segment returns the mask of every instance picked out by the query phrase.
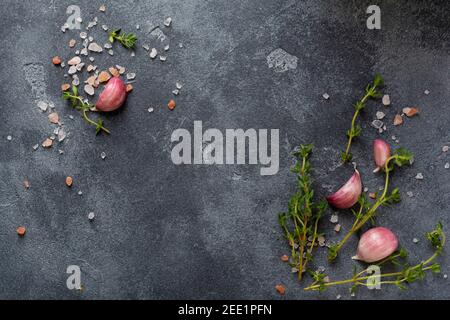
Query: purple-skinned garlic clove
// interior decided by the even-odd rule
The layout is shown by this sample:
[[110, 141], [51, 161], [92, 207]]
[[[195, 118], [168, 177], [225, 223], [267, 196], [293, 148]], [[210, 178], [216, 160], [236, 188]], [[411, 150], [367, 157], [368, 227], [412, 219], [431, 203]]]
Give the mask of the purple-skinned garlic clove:
[[358, 199], [362, 192], [362, 184], [360, 174], [358, 170], [355, 170], [355, 172], [351, 178], [337, 191], [331, 195], [326, 198], [329, 204], [336, 208], [341, 209], [346, 209], [350, 208], [357, 203]]

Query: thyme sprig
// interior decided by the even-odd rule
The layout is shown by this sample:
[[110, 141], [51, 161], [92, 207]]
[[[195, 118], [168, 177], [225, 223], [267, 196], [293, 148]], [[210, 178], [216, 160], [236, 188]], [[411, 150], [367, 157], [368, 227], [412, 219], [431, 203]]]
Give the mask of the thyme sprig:
[[438, 223], [433, 231], [426, 234], [426, 237], [434, 249], [434, 254], [426, 260], [412, 266], [406, 262], [402, 264], [400, 260], [406, 260], [407, 256], [407, 252], [403, 249], [396, 252], [389, 257], [383, 260], [376, 265], [380, 266], [389, 262], [403, 268], [399, 271], [377, 275], [373, 275], [371, 266], [359, 272], [355, 271], [352, 278], [344, 280], [325, 282], [326, 275], [319, 272], [314, 272], [313, 275], [314, 282], [308, 287], [304, 288], [305, 291], [323, 291], [332, 286], [347, 284], [352, 284], [351, 291], [353, 292], [360, 286], [389, 285], [394, 285], [403, 290], [407, 289], [406, 284], [425, 279], [427, 270], [438, 274], [440, 271], [440, 265], [434, 261], [441, 253], [445, 244], [445, 235], [443, 231], [442, 224]]
[[363, 194], [359, 199], [359, 211], [353, 211], [355, 216], [355, 220], [351, 229], [339, 243], [330, 246], [328, 252], [328, 257], [329, 261], [333, 261], [337, 256], [340, 249], [352, 235], [363, 227], [367, 222], [372, 220], [380, 206], [388, 206], [394, 203], [398, 203], [401, 199], [399, 189], [395, 188], [389, 193], [390, 173], [394, 170], [395, 166], [399, 167], [413, 163], [413, 155], [407, 150], [403, 148], [399, 148], [395, 152], [386, 162], [384, 167], [385, 177], [385, 183], [382, 195], [378, 197], [375, 203], [371, 206]]
[[104, 127], [102, 119], [95, 121], [89, 118], [88, 114], [94, 106], [94, 105], [85, 102], [82, 97], [78, 95], [78, 90], [76, 86], [72, 86], [71, 91], [65, 91], [63, 94], [63, 99], [70, 101], [71, 107], [81, 112], [83, 119], [88, 123], [96, 127], [96, 134], [100, 133], [100, 130], [110, 134], [110, 131]]
[[314, 193], [310, 176], [311, 166], [309, 160], [313, 147], [312, 143], [307, 145], [302, 145], [294, 154], [297, 159], [296, 163], [292, 169], [292, 172], [296, 173], [298, 178], [298, 190], [290, 199], [287, 212], [279, 214], [279, 222], [282, 229], [291, 249], [291, 256], [290, 265], [297, 270], [299, 282], [302, 280], [303, 274], [307, 269], [308, 263], [312, 261], [313, 257], [313, 250], [317, 243], [320, 235], [318, 231], [318, 226], [320, 219], [327, 208], [326, 200], [317, 202], [313, 201]]
[[347, 146], [345, 152], [342, 152], [341, 158], [344, 163], [352, 160], [352, 155], [350, 151], [353, 139], [361, 134], [361, 129], [360, 125], [356, 123], [356, 121], [360, 113], [365, 107], [368, 100], [372, 98], [373, 99], [380, 98], [381, 94], [378, 89], [385, 84], [380, 74], [376, 74], [374, 79], [371, 84], [367, 85], [365, 91], [365, 95], [354, 105], [355, 111], [352, 120], [351, 124], [351, 128], [347, 131], [347, 135], [348, 139]]
[[127, 34], [128, 33], [121, 32], [121, 29], [116, 29], [109, 32], [109, 40], [112, 44], [116, 41], [117, 41], [122, 44], [125, 48], [130, 49], [134, 48], [136, 44], [137, 40], [137, 36], [135, 34], [131, 33]]

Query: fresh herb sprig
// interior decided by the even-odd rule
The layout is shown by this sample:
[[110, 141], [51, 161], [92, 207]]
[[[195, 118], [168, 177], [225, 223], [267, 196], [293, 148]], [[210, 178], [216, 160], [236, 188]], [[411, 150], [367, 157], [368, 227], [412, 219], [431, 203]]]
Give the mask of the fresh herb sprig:
[[379, 87], [383, 86], [384, 82], [380, 74], [376, 74], [374, 79], [371, 84], [367, 85], [364, 97], [357, 102], [354, 106], [355, 110], [354, 115], [352, 119], [351, 126], [347, 133], [348, 140], [346, 149], [341, 156], [344, 163], [352, 160], [352, 155], [350, 151], [353, 139], [361, 134], [361, 129], [360, 125], [356, 123], [356, 121], [360, 113], [365, 107], [368, 100], [372, 98], [373, 99], [380, 98], [381, 94], [379, 91]]
[[314, 147], [310, 144], [308, 145], [301, 145], [300, 149], [294, 153], [297, 159], [295, 166], [292, 168], [292, 172], [296, 173], [298, 177], [298, 191], [289, 199], [288, 212], [279, 214], [279, 222], [282, 229], [291, 249], [291, 259], [290, 263], [291, 267], [297, 269], [299, 282], [302, 280], [303, 274], [307, 269], [308, 264], [313, 258], [313, 250], [319, 238], [318, 227], [319, 221], [327, 207], [326, 201], [315, 202], [313, 199], [314, 195], [310, 174], [311, 166], [308, 159]]
[[72, 86], [71, 91], [65, 91], [63, 94], [63, 99], [70, 101], [71, 107], [81, 112], [83, 119], [88, 123], [96, 127], [96, 134], [100, 133], [100, 131], [104, 131], [106, 133], [110, 134], [110, 131], [104, 127], [102, 119], [95, 121], [89, 118], [88, 114], [94, 106], [94, 105], [85, 102], [82, 97], [78, 95], [78, 90], [76, 86]]
[[442, 226], [439, 222], [434, 230], [425, 235], [434, 249], [434, 254], [426, 260], [418, 264], [412, 266], [407, 263], [402, 264], [399, 260], [404, 260], [408, 257], [406, 251], [402, 249], [396, 252], [389, 257], [383, 260], [376, 265], [380, 266], [389, 262], [397, 266], [402, 266], [401, 270], [396, 272], [386, 273], [374, 276], [370, 267], [359, 272], [355, 271], [352, 278], [344, 280], [325, 282], [326, 275], [322, 273], [316, 272], [312, 275], [314, 280], [313, 284], [303, 289], [306, 291], [323, 291], [332, 286], [347, 284], [352, 284], [351, 291], [354, 292], [358, 286], [390, 285], [394, 285], [403, 290], [407, 289], [406, 284], [425, 279], [427, 270], [438, 274], [440, 271], [440, 265], [434, 261], [441, 253], [445, 244], [445, 235]]
[[122, 44], [125, 48], [130, 49], [134, 48], [136, 44], [137, 40], [137, 36], [135, 34], [131, 33], [127, 34], [128, 33], [121, 32], [121, 29], [116, 29], [109, 32], [109, 40], [112, 44], [116, 41], [117, 41]]
[[351, 229], [342, 240], [338, 243], [329, 247], [328, 256], [329, 261], [333, 261], [337, 256], [340, 249], [352, 235], [363, 227], [368, 221], [372, 220], [377, 211], [380, 206], [388, 206], [391, 204], [400, 202], [400, 196], [399, 189], [395, 188], [389, 193], [390, 174], [397, 165], [399, 167], [413, 163], [413, 155], [407, 150], [403, 148], [399, 148], [386, 162], [384, 167], [385, 177], [385, 183], [382, 195], [378, 197], [375, 203], [371, 207], [363, 194], [359, 199], [359, 211], [353, 211], [355, 217], [355, 221]]

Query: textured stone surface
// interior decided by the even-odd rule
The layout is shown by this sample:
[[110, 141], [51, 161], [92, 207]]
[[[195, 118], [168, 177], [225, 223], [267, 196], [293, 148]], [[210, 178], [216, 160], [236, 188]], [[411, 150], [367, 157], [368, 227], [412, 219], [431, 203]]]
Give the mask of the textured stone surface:
[[[449, 227], [450, 173], [443, 168], [450, 155], [441, 153], [442, 146], [450, 142], [449, 119], [449, 1], [379, 1], [382, 12], [382, 31], [372, 31], [365, 28], [365, 6], [352, 1], [305, 1], [287, 0], [241, 1], [108, 1], [106, 14], [98, 11], [101, 1], [76, 1], [82, 9], [84, 27], [96, 15], [100, 22], [92, 34], [98, 43], [107, 42], [101, 24], [136, 32], [141, 42], [134, 58], [115, 45], [113, 57], [104, 52], [95, 63], [104, 67], [119, 64], [138, 74], [134, 89], [123, 111], [104, 117], [112, 136], [96, 135], [60, 98], [60, 85], [64, 83], [63, 72], [52, 65], [51, 58], [59, 54], [66, 62], [73, 54], [67, 44], [71, 38], [79, 39], [79, 31], [60, 32], [69, 1], [3, 1], [2, 6], [0, 64], [2, 72], [0, 86], [0, 298], [61, 298], [65, 299], [120, 298], [157, 299], [280, 298], [274, 288], [279, 282], [286, 286], [286, 299], [334, 299], [338, 295], [350, 299], [347, 287], [334, 288], [322, 294], [305, 293], [279, 257], [289, 251], [280, 235], [277, 218], [295, 187], [295, 177], [288, 171], [292, 160], [289, 153], [299, 143], [315, 142], [314, 175], [319, 195], [324, 195], [348, 178], [351, 167], [339, 168], [339, 156], [357, 97], [376, 71], [384, 75], [392, 104], [385, 108], [381, 102], [370, 102], [362, 117], [363, 137], [355, 142], [353, 150], [366, 186], [373, 192], [383, 183], [381, 177], [372, 174], [371, 141], [379, 135], [370, 125], [377, 111], [385, 112], [389, 130], [381, 136], [391, 141], [392, 134], [417, 155], [415, 165], [394, 174], [394, 185], [401, 186], [403, 202], [391, 208], [383, 208], [377, 223], [393, 229], [415, 262], [432, 253], [422, 235], [439, 220]], [[192, 129], [194, 120], [202, 120], [205, 128], [280, 128], [280, 172], [273, 177], [261, 177], [257, 166], [173, 166], [170, 157], [170, 134], [178, 127]], [[450, 298], [449, 282], [440, 275], [413, 285], [409, 292], [386, 287], [381, 290], [360, 290], [355, 299]], [[52, 101], [69, 134], [62, 144], [51, 149], [33, 151], [54, 129], [36, 105], [40, 99]], [[329, 266], [325, 260], [326, 250], [318, 250], [317, 266], [324, 265], [332, 278], [349, 277], [355, 262], [350, 260], [358, 239], [352, 237], [336, 264]], [[158, 24], [171, 44], [166, 63], [151, 59], [141, 45], [160, 46], [148, 32]], [[268, 67], [267, 55], [280, 48], [297, 59], [296, 67], [280, 73]], [[84, 292], [69, 291], [66, 287], [66, 267], [73, 264], [82, 267]], [[340, 213], [341, 235], [336, 235], [329, 220], [333, 210], [329, 210], [321, 226], [333, 241], [339, 239], [352, 223], [350, 214]], [[389, 119], [406, 106], [419, 106], [421, 114], [396, 128]], [[173, 113], [165, 107], [178, 80], [184, 84]], [[448, 252], [441, 257], [443, 273], [450, 273]], [[14, 230], [21, 225], [27, 226], [27, 235], [20, 239]], [[68, 174], [75, 178], [71, 190], [64, 185]], [[162, 26], [165, 17], [174, 18], [170, 30]], [[425, 174], [422, 182], [413, 178], [418, 172]], [[22, 184], [26, 178], [32, 185], [27, 191]], [[96, 212], [93, 222], [87, 218], [89, 212]], [[103, 161], [100, 156], [103, 151], [109, 156]], [[414, 197], [406, 197], [406, 191], [413, 191]], [[330, 100], [321, 98], [326, 91]]]

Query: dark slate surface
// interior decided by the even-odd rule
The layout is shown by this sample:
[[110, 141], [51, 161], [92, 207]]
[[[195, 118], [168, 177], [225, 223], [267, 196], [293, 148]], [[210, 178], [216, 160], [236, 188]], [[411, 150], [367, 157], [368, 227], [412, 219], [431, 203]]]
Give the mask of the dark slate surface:
[[[49, 299], [157, 299], [280, 298], [273, 286], [282, 282], [287, 288], [286, 299], [320, 299], [351, 298], [346, 287], [334, 288], [323, 294], [305, 293], [279, 257], [288, 252], [278, 228], [277, 213], [285, 209], [288, 198], [295, 188], [295, 178], [289, 171], [292, 159], [288, 153], [299, 143], [315, 142], [315, 182], [319, 195], [324, 195], [347, 179], [352, 167], [339, 167], [339, 158], [355, 100], [377, 71], [384, 76], [393, 105], [385, 109], [380, 102], [371, 102], [363, 116], [363, 136], [353, 147], [366, 186], [375, 191], [382, 183], [382, 177], [372, 174], [371, 141], [379, 135], [370, 125], [379, 109], [387, 113], [388, 131], [381, 136], [390, 140], [393, 135], [416, 154], [415, 166], [395, 172], [394, 185], [402, 187], [403, 203], [382, 210], [377, 223], [392, 228], [415, 262], [431, 254], [423, 235], [439, 220], [449, 227], [450, 185], [445, 165], [450, 155], [441, 153], [442, 146], [450, 141], [448, 108], [449, 94], [449, 1], [381, 1], [382, 31], [371, 31], [365, 27], [367, 1], [126, 1], [109, 1], [106, 14], [97, 11], [101, 1], [79, 1], [85, 23], [97, 15], [100, 23], [91, 34], [101, 43], [107, 40], [99, 25], [119, 26], [137, 33], [141, 43], [154, 44], [144, 27], [161, 23], [166, 15], [174, 18], [172, 29], [161, 27], [171, 41], [167, 62], [151, 61], [140, 45], [133, 59], [121, 48], [116, 48], [113, 58], [104, 53], [95, 62], [102, 68], [118, 63], [138, 73], [135, 89], [123, 111], [105, 117], [112, 136], [96, 135], [60, 98], [59, 85], [64, 81], [63, 71], [52, 66], [49, 59], [57, 53], [67, 60], [73, 55], [66, 44], [71, 37], [78, 39], [78, 32], [62, 33], [59, 29], [66, 19], [65, 10], [74, 1], [6, 1], [2, 3], [1, 35], [0, 206], [0, 298]], [[261, 177], [257, 166], [173, 166], [170, 157], [170, 135], [177, 127], [192, 129], [194, 120], [202, 120], [205, 128], [280, 128], [280, 171], [276, 176]], [[386, 286], [381, 290], [360, 290], [355, 299], [450, 298], [449, 283], [442, 275], [414, 284], [409, 292]], [[54, 102], [69, 134], [66, 141], [50, 150], [33, 151], [32, 146], [48, 137], [54, 128], [35, 105], [42, 96]], [[357, 239], [351, 239], [337, 264], [330, 266], [325, 262], [325, 250], [318, 250], [317, 266], [323, 265], [334, 279], [349, 276], [355, 263], [348, 258], [353, 254]], [[299, 58], [297, 68], [279, 74], [268, 68], [266, 57], [278, 47]], [[66, 267], [73, 264], [82, 267], [84, 292], [74, 292], [66, 289]], [[396, 112], [411, 104], [421, 107], [421, 116], [408, 120], [401, 128], [393, 128], [391, 121]], [[177, 81], [185, 83], [174, 113], [164, 107]], [[331, 209], [321, 225], [331, 241], [341, 238], [332, 231]], [[345, 232], [353, 220], [348, 213], [339, 214]], [[26, 238], [19, 239], [15, 231], [20, 224], [28, 228]], [[72, 189], [65, 188], [64, 178], [73, 174], [76, 183]], [[447, 252], [440, 259], [444, 275], [449, 272]], [[30, 179], [32, 189], [24, 191], [23, 180]], [[95, 223], [86, 218], [89, 211], [96, 212]], [[418, 172], [425, 174], [423, 182], [413, 179]], [[321, 98], [324, 91], [331, 95], [329, 102]], [[102, 151], [109, 155], [104, 162], [99, 158]], [[405, 191], [412, 191], [415, 196], [408, 199]], [[154, 115], [147, 112], [149, 106], [155, 107]], [[411, 241], [414, 237], [422, 239], [417, 245]]]

